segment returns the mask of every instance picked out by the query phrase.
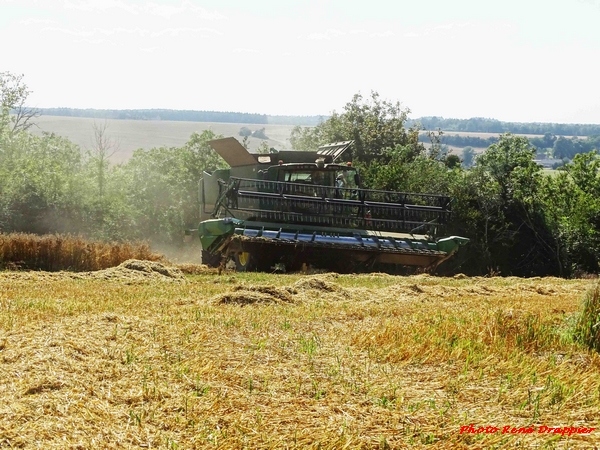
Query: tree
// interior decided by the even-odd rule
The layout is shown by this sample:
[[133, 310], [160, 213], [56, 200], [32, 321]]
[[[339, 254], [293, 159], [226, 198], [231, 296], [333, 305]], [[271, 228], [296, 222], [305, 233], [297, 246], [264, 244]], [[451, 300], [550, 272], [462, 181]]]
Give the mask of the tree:
[[269, 138], [268, 137], [265, 132], [265, 128], [264, 127], [262, 128], [253, 132], [252, 133], [252, 137], [265, 140]]
[[222, 158], [209, 146], [209, 141], [218, 137], [210, 129], [199, 134], [194, 132], [184, 147], [161, 147], [148, 150], [140, 149], [135, 151], [132, 157], [122, 168], [126, 173], [125, 179], [130, 180], [127, 190], [128, 201], [134, 212], [133, 221], [138, 234], [147, 239], [175, 244], [183, 243], [184, 230], [197, 226], [199, 222], [200, 203], [198, 193], [199, 182], [205, 171], [211, 172], [218, 168], [227, 167]]
[[546, 178], [545, 182], [544, 197], [545, 209], [548, 221], [556, 239], [560, 245], [560, 254], [565, 271], [565, 275], [572, 275], [580, 271], [592, 273], [597, 273], [600, 268], [600, 159], [597, 152], [593, 151], [588, 153], [575, 155], [572, 163], [568, 164], [555, 176]]
[[556, 137], [551, 132], [547, 132], [545, 133], [544, 134], [542, 144], [544, 148], [553, 148]]
[[456, 168], [460, 166], [461, 162], [460, 158], [457, 155], [451, 154], [445, 157], [445, 165], [450, 169]]
[[473, 162], [475, 154], [473, 147], [468, 146], [463, 148], [462, 155], [462, 165], [465, 167], [471, 167], [473, 164]]
[[20, 130], [28, 130], [33, 124], [32, 120], [40, 115], [39, 110], [26, 106], [26, 102], [31, 92], [23, 81], [23, 75], [15, 75], [9, 72], [0, 72], [0, 129], [6, 129], [11, 135]]
[[93, 132], [93, 142], [92, 147], [88, 152], [89, 162], [92, 168], [92, 172], [97, 184], [98, 199], [101, 202], [104, 196], [106, 180], [106, 172], [108, 171], [110, 158], [119, 150], [119, 143], [107, 135], [108, 124], [106, 120], [100, 125], [94, 122], [92, 126]]
[[535, 151], [526, 138], [506, 134], [501, 136], [499, 142], [491, 146], [476, 159], [477, 166], [465, 173], [463, 180], [454, 187], [456, 226], [461, 227], [472, 240], [464, 253], [470, 255], [474, 270], [484, 268], [505, 274], [521, 275], [546, 274], [562, 274], [561, 261], [557, 250], [558, 246], [546, 220], [544, 205], [541, 200], [542, 182], [541, 168], [534, 162]]
[[238, 133], [240, 136], [244, 137], [248, 137], [252, 135], [252, 132], [248, 127], [244, 126], [245, 127], [241, 127]]
[[572, 159], [575, 153], [574, 147], [573, 145], [573, 141], [562, 136], [559, 136], [555, 141], [553, 147], [553, 154], [555, 158], [563, 159], [564, 158]]
[[26, 132], [21, 132], [14, 135], [4, 143], [1, 150], [0, 177], [0, 196], [1, 212], [0, 225], [3, 231], [18, 231], [42, 233], [65, 231], [73, 231], [82, 225], [82, 205], [87, 186], [87, 179], [83, 175], [80, 149], [68, 140], [53, 134], [45, 134], [39, 137]]
[[315, 127], [309, 128], [296, 127], [292, 132], [290, 139], [293, 148], [297, 150], [315, 150], [320, 145], [336, 141], [354, 140], [353, 151], [353, 158], [356, 162], [367, 164], [375, 160], [386, 160], [389, 156], [384, 150], [394, 148], [399, 145], [407, 148], [414, 157], [420, 154], [425, 150], [423, 144], [419, 142], [419, 126], [416, 125], [407, 129], [405, 125], [410, 109], [403, 108], [399, 102], [393, 102], [382, 100], [377, 92], [372, 91], [370, 97], [366, 99], [359, 93], [354, 95], [351, 101], [346, 104], [342, 113], [333, 112], [328, 119]]

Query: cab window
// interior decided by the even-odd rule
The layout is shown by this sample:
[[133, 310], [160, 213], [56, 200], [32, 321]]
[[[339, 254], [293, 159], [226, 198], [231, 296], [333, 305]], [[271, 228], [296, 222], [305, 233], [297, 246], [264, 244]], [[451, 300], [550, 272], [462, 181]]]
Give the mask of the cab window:
[[288, 182], [302, 182], [300, 183], [312, 182], [311, 175], [313, 175], [309, 172], [287, 172], [286, 174], [285, 181]]

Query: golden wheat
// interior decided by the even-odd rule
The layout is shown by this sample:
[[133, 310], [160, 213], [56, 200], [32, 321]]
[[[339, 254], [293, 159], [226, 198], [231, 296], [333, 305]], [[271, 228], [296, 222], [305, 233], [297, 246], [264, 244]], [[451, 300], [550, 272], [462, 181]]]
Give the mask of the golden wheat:
[[135, 259], [157, 261], [161, 260], [162, 256], [151, 252], [149, 245], [142, 243], [125, 243], [89, 241], [80, 236], [66, 235], [39, 235], [20, 233], [12, 233], [10, 234], [0, 234], [0, 268], [40, 270], [54, 271], [61, 270], [86, 271], [98, 270], [116, 266], [129, 259]]

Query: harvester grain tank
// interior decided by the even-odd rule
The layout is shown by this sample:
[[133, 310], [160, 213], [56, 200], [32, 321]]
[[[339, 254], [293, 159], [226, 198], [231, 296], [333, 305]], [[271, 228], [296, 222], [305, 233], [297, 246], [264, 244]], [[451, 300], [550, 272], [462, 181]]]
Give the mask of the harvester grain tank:
[[234, 263], [238, 271], [261, 270], [296, 270], [302, 267], [312, 266], [344, 272], [377, 270], [411, 266], [432, 272], [469, 240], [455, 236], [437, 238], [451, 215], [451, 200], [448, 196], [363, 189], [358, 171], [348, 163], [339, 162], [341, 156], [352, 145], [352, 141], [339, 142], [320, 147], [316, 152], [292, 151], [273, 151], [268, 154], [251, 154], [233, 137], [210, 141], [210, 145], [231, 167], [204, 174], [200, 188], [202, 221], [199, 226], [203, 263], [215, 266], [229, 262]]

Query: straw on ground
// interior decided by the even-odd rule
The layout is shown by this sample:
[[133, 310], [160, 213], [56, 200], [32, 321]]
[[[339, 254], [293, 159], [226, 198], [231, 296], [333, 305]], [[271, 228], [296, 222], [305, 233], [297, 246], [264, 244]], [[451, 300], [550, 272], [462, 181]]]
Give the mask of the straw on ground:
[[0, 446], [32, 448], [374, 448], [472, 448], [553, 446], [557, 448], [588, 448], [599, 439], [600, 433], [568, 435], [460, 434], [460, 426], [597, 426], [600, 415], [600, 357], [572, 339], [581, 299], [591, 281], [558, 279], [396, 277], [379, 274], [355, 276], [315, 275], [222, 274], [200, 270], [183, 278], [180, 272], [149, 269], [154, 275], [141, 278], [136, 272], [147, 270], [134, 264], [112, 277], [36, 272], [0, 272], [0, 371]]

